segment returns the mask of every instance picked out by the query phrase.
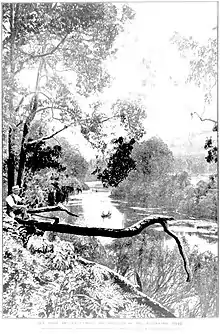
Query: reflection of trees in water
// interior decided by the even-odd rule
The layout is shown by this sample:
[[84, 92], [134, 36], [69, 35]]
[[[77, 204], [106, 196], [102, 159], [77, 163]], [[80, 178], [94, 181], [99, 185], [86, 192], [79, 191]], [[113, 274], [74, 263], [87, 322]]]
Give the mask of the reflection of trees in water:
[[[108, 209], [113, 212], [117, 211], [118, 215], [113, 214], [112, 218], [114, 221], [114, 228], [125, 228], [130, 226], [143, 218], [148, 215], [164, 213], [164, 208], [147, 208], [139, 207], [137, 203], [129, 202], [111, 201], [108, 196], [106, 199], [108, 205]], [[105, 202], [105, 198], [103, 196], [99, 196], [95, 194], [95, 207], [93, 206], [84, 208], [84, 202], [81, 198], [77, 198], [72, 205], [68, 205], [68, 209], [72, 212], [77, 214], [82, 217], [76, 218], [72, 217], [63, 212], [58, 213], [58, 215], [63, 222], [64, 220], [67, 224], [82, 225], [86, 223], [84, 215], [86, 210], [86, 214], [90, 215], [89, 210], [96, 210], [101, 212], [102, 207]], [[195, 236], [200, 239], [203, 239], [206, 243], [214, 245], [217, 240], [211, 235], [207, 233], [202, 233], [186, 231], [175, 231], [175, 232], [179, 238], [180, 236], [186, 246], [188, 238]], [[155, 237], [159, 240], [169, 241], [172, 238], [167, 235], [164, 238], [164, 232], [154, 228], [156, 227], [148, 227], [148, 234], [149, 238]], [[86, 201], [90, 202], [90, 196], [94, 196], [89, 192], [82, 195], [87, 197]], [[91, 218], [93, 225], [101, 223], [99, 221], [95, 222], [93, 218]], [[168, 215], [175, 216], [170, 213], [169, 212]], [[187, 223], [185, 226], [187, 227]], [[182, 227], [185, 225], [181, 225]]]

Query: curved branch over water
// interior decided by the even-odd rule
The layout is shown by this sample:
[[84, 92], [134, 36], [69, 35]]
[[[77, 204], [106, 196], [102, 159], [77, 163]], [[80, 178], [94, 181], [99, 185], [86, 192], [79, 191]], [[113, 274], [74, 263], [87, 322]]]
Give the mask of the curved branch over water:
[[[141, 231], [150, 226], [156, 224], [160, 224], [163, 228], [165, 233], [171, 236], [176, 242], [181, 256], [183, 260], [184, 266], [187, 276], [187, 282], [191, 281], [190, 280], [190, 272], [185, 254], [180, 240], [174, 233], [169, 230], [167, 222], [170, 220], [175, 220], [171, 217], [163, 216], [156, 215], [154, 216], [149, 216], [136, 223], [129, 227], [122, 229], [117, 229], [98, 227], [79, 226], [75, 225], [63, 224], [59, 224], [57, 220], [55, 224], [47, 221], [39, 221], [35, 219], [22, 219], [17, 217], [16, 219], [20, 224], [29, 225], [33, 225], [37, 228], [43, 231], [51, 231], [55, 232], [71, 234], [87, 236], [97, 236], [115, 238], [119, 238], [132, 237], [141, 233]], [[45, 207], [33, 209], [28, 210], [29, 213], [33, 213], [53, 211], [64, 211], [73, 216], [78, 217], [78, 215], [74, 214], [66, 209], [62, 204], [58, 204], [57, 206]]]

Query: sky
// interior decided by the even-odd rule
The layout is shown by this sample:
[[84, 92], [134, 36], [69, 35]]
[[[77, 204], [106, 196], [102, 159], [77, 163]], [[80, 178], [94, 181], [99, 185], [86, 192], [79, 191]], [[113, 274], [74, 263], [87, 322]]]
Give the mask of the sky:
[[[196, 112], [204, 117], [217, 118], [217, 90], [213, 92], [213, 103], [204, 109], [203, 91], [194, 85], [184, 83], [189, 73], [189, 59], [182, 59], [176, 46], [170, 43], [170, 39], [175, 31], [186, 37], [192, 37], [202, 44], [207, 42], [208, 38], [215, 37], [216, 31], [212, 29], [217, 26], [217, 5], [213, 2], [185, 2], [129, 3], [136, 13], [135, 19], [117, 39], [115, 45], [118, 49], [116, 59], [106, 62], [106, 67], [114, 79], [111, 87], [105, 90], [100, 98], [107, 103], [103, 105], [105, 112], [111, 101], [119, 97], [130, 98], [141, 97], [147, 111], [147, 117], [144, 123], [146, 131], [145, 139], [155, 135], [160, 137], [169, 145], [174, 142], [182, 143], [193, 138], [197, 134], [204, 133], [200, 137], [202, 151], [207, 133], [211, 134], [212, 122], [202, 122], [195, 116], [191, 118], [191, 113]], [[149, 66], [149, 70], [144, 70], [142, 62], [143, 58]], [[85, 154], [93, 156], [93, 152], [85, 150]], [[184, 150], [184, 144], [181, 144], [179, 150]], [[144, 79], [146, 86], [142, 85]]]
[[[146, 129], [149, 135], [157, 134], [166, 139], [170, 139], [175, 136], [185, 136], [191, 131], [196, 131], [200, 126], [203, 130], [207, 125], [202, 124], [196, 120], [192, 121], [190, 114], [195, 111], [201, 114], [204, 106], [202, 90], [193, 85], [186, 85], [185, 81], [189, 72], [188, 61], [181, 58], [176, 46], [170, 43], [170, 39], [175, 31], [186, 37], [190, 36], [202, 43], [204, 43], [217, 32], [212, 30], [216, 25], [216, 3], [179, 3], [137, 3], [131, 6], [136, 10], [136, 16], [134, 21], [123, 35], [119, 37], [118, 43], [120, 47], [117, 60], [109, 64], [110, 72], [115, 76], [115, 80], [111, 88], [106, 92], [106, 96], [111, 98], [120, 94], [134, 96], [137, 94], [142, 94], [147, 110], [147, 118], [145, 123]], [[143, 73], [143, 68], [139, 64], [144, 57], [150, 64], [151, 71], [154, 75], [153, 79], [148, 73]], [[215, 118], [216, 110], [216, 99], [213, 104], [207, 110], [207, 114], [211, 115]], [[145, 75], [148, 84], [144, 87], [140, 84]], [[153, 88], [150, 84], [154, 84]]]
[[[176, 46], [170, 43], [170, 39], [175, 31], [181, 35], [187, 37], [191, 36], [202, 44], [206, 42], [209, 37], [213, 37], [217, 31], [212, 29], [217, 26], [217, 4], [213, 2], [138, 2], [129, 4], [136, 12], [135, 18], [117, 38], [114, 46], [119, 49], [114, 59], [108, 59], [104, 64], [114, 79], [111, 86], [105, 90], [99, 97], [104, 103], [104, 111], [108, 109], [111, 103], [118, 98], [135, 98], [139, 96], [146, 108], [147, 117], [144, 123], [146, 131], [145, 139], [155, 135], [161, 137], [168, 145], [173, 142], [175, 138], [183, 141], [195, 134], [213, 129], [211, 122], [202, 122], [195, 116], [192, 120], [191, 113], [196, 112], [201, 115], [204, 111], [203, 92], [193, 84], [185, 84], [189, 69], [189, 59], [181, 58]], [[88, 158], [94, 157], [94, 153], [85, 142], [77, 131], [66, 130], [65, 135], [71, 140], [79, 144], [82, 152]], [[214, 93], [212, 104], [206, 110], [203, 116], [217, 118], [217, 99]], [[94, 95], [89, 101], [82, 98], [80, 102], [83, 109], [88, 108], [88, 104], [98, 98]], [[204, 139], [201, 138], [201, 147], [204, 147]], [[143, 58], [148, 70], [143, 64]], [[69, 73], [68, 80], [72, 76]]]

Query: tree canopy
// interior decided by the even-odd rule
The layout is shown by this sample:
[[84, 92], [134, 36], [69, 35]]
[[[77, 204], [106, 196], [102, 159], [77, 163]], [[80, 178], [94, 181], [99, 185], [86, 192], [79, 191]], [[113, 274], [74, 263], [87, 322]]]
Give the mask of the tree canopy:
[[145, 178], [149, 178], [154, 179], [162, 177], [166, 174], [171, 172], [172, 170], [174, 160], [173, 155], [169, 148], [167, 144], [164, 143], [161, 139], [156, 137], [153, 137], [148, 140], [142, 142], [136, 145], [135, 146], [132, 152], [132, 157], [136, 163], [136, 169], [139, 175]]
[[97, 178], [102, 181], [104, 186], [111, 186], [116, 187], [121, 182], [128, 176], [129, 172], [135, 168], [135, 161], [131, 158], [131, 154], [135, 140], [132, 138], [130, 141], [126, 142], [123, 137], [119, 137], [118, 139], [114, 140], [114, 144], [115, 144], [113, 153], [111, 154], [106, 167], [102, 172], [98, 169], [94, 172], [97, 172]]
[[[188, 56], [189, 58], [190, 71], [187, 77], [187, 81], [188, 83], [192, 82], [203, 89], [204, 95], [204, 99], [205, 103], [209, 103], [212, 101], [212, 97], [213, 91], [216, 87], [217, 83], [217, 34], [213, 37], [208, 39], [206, 44], [202, 44], [190, 37], [181, 36], [179, 33], [175, 32], [171, 40], [172, 42], [176, 44], [181, 55], [184, 57]], [[215, 27], [213, 30], [216, 31]]]
[[[96, 118], [94, 114], [88, 116], [80, 105], [80, 97], [86, 98], [90, 95], [101, 91], [110, 84], [110, 76], [105, 69], [104, 61], [117, 52], [114, 42], [119, 33], [123, 31], [123, 25], [134, 18], [134, 12], [125, 4], [117, 5], [109, 3], [12, 3], [3, 5], [3, 96], [4, 144], [8, 146], [9, 155], [7, 158], [7, 149], [4, 150], [8, 166], [9, 190], [15, 182], [15, 160], [18, 159], [17, 182], [20, 186], [23, 182], [27, 156], [27, 151], [32, 145], [49, 139], [71, 126], [80, 125], [83, 134], [87, 134], [84, 130], [84, 125], [89, 119], [92, 124]], [[60, 129], [52, 132], [50, 127], [47, 134], [40, 137], [33, 136], [31, 129], [32, 123], [37, 120], [42, 123], [57, 122], [61, 124]], [[24, 75], [28, 79], [29, 85], [24, 85]], [[99, 117], [98, 122], [104, 122]]]

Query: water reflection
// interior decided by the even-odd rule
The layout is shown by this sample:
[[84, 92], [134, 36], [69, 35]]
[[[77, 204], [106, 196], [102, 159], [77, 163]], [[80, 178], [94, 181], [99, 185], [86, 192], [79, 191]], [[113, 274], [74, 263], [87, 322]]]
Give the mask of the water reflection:
[[[125, 213], [119, 211], [117, 207], [112, 203], [109, 196], [109, 192], [95, 192], [89, 191], [91, 192], [84, 192], [80, 195], [73, 196], [68, 204], [68, 208], [70, 211], [80, 215], [81, 217], [76, 219], [74, 222], [71, 216], [67, 220], [68, 223], [74, 223], [81, 224], [82, 222], [84, 226], [100, 227], [115, 228], [124, 228], [124, 224], [126, 220]], [[101, 216], [103, 212], [106, 213], [111, 211], [111, 217], [106, 217], [102, 218]]]
[[[159, 208], [145, 208], [137, 205], [137, 203], [129, 203], [125, 201], [116, 200], [109, 198], [110, 192], [106, 191], [96, 191], [88, 190], [79, 195], [72, 196], [68, 204], [68, 209], [81, 217], [77, 218], [71, 217], [64, 213], [60, 213], [60, 218], [69, 224], [97, 227], [116, 228], [122, 229], [135, 223], [147, 215], [158, 214], [169, 215], [174, 216], [175, 219], [180, 218], [170, 214], [166, 210]], [[208, 250], [217, 255], [218, 251], [217, 240], [217, 235], [204, 228], [199, 230], [186, 219], [185, 224], [183, 219], [172, 226], [171, 225], [171, 230], [181, 237], [185, 237], [192, 248], [197, 244], [201, 252]], [[111, 212], [111, 217], [101, 218], [102, 212]], [[108, 242], [112, 240], [111, 238], [100, 237], [100, 240], [104, 242]], [[167, 239], [166, 244], [170, 247], [172, 247], [172, 240], [168, 238], [163, 239]], [[162, 231], [162, 227], [156, 225], [153, 230]], [[204, 221], [203, 226], [209, 226]]]

